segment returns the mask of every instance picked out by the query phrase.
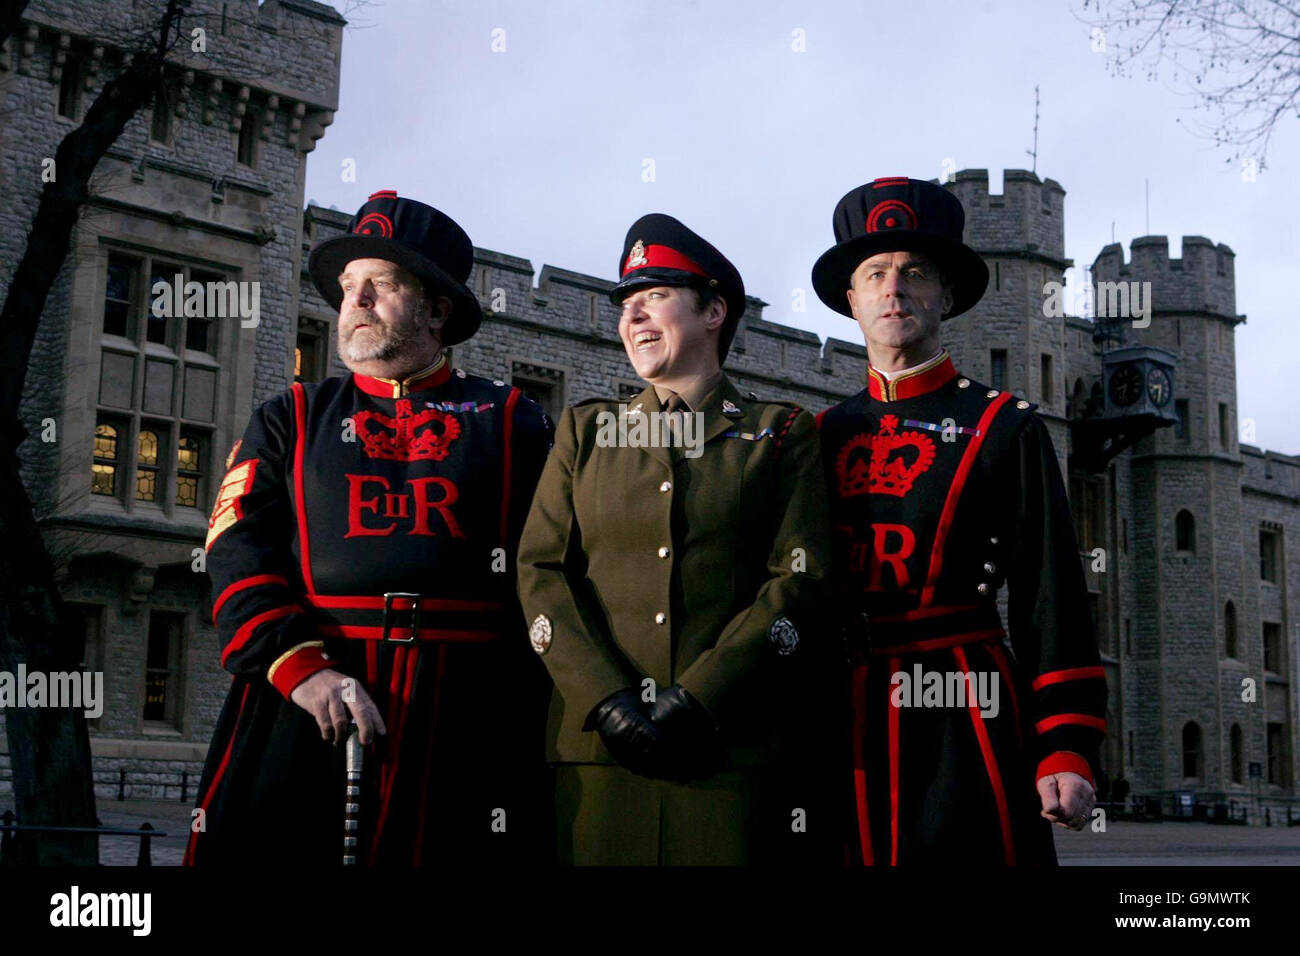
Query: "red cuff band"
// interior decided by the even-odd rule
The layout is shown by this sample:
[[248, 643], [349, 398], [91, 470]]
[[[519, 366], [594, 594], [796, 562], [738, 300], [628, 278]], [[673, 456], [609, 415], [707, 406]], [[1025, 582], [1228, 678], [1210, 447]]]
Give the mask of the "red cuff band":
[[1081, 756], [1072, 752], [1056, 752], [1043, 759], [1039, 764], [1035, 776], [1036, 781], [1052, 774], [1064, 772], [1072, 772], [1084, 777], [1095, 789], [1095, 783], [1092, 770], [1087, 761]]
[[334, 667], [336, 662], [326, 658], [322, 647], [307, 644], [276, 663], [267, 677], [279, 693], [287, 700], [291, 700], [291, 695], [296, 686], [317, 672]]

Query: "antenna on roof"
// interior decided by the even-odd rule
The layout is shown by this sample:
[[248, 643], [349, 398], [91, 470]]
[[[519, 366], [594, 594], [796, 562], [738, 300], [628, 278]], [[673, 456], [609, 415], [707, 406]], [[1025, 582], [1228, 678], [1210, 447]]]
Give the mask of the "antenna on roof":
[[1035, 110], [1033, 132], [1033, 150], [1026, 150], [1026, 153], [1032, 157], [1033, 161], [1032, 172], [1036, 174], [1037, 144], [1039, 113], [1039, 88], [1037, 84], [1035, 87]]

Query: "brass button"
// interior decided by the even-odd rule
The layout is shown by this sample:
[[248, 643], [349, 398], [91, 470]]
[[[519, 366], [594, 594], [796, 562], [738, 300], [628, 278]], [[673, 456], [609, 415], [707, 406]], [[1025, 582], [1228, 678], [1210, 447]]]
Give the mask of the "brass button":
[[985, 562], [983, 565], [984, 571], [990, 575], [996, 573], [996, 566], [991, 562]]
[[982, 582], [977, 585], [977, 591], [982, 595], [988, 595], [990, 588], [987, 582]]
[[959, 388], [967, 388], [971, 384], [969, 379], [963, 377], [959, 379], [957, 384]]
[[994, 545], [998, 545], [998, 538], [996, 537], [990, 537], [990, 543]]
[[996, 389], [991, 389], [986, 393], [986, 397], [990, 399], [996, 397], [999, 393]]
[[666, 621], [666, 614], [663, 612], [658, 612], [655, 616], [655, 623], [659, 625], [663, 625]]
[[664, 493], [669, 492], [672, 488], [672, 481], [664, 480], [659, 487], [660, 492]]
[[1024, 409], [1028, 408], [1030, 403], [1026, 400], [1021, 400], [1016, 403], [1018, 409]]
[[665, 546], [661, 546], [658, 550], [658, 554], [660, 558], [665, 558], [669, 557], [670, 553], [670, 549]]

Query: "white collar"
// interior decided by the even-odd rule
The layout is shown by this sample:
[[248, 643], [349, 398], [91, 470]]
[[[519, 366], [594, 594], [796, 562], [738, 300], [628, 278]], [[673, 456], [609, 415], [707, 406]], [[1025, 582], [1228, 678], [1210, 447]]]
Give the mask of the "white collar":
[[925, 361], [911, 367], [899, 370], [887, 371], [876, 369], [877, 372], [887, 380], [891, 381], [895, 378], [919, 368], [932, 362], [942, 354], [943, 348], [941, 347], [939, 351]]

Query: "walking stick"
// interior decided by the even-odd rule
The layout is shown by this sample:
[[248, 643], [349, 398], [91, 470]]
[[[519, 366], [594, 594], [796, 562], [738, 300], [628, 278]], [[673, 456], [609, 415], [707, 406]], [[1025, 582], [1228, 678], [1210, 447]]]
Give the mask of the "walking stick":
[[344, 866], [355, 866], [360, 826], [360, 807], [363, 758], [363, 749], [359, 739], [359, 728], [354, 720], [350, 725], [345, 745], [346, 751], [346, 773], [344, 837], [344, 852], [342, 862]]

